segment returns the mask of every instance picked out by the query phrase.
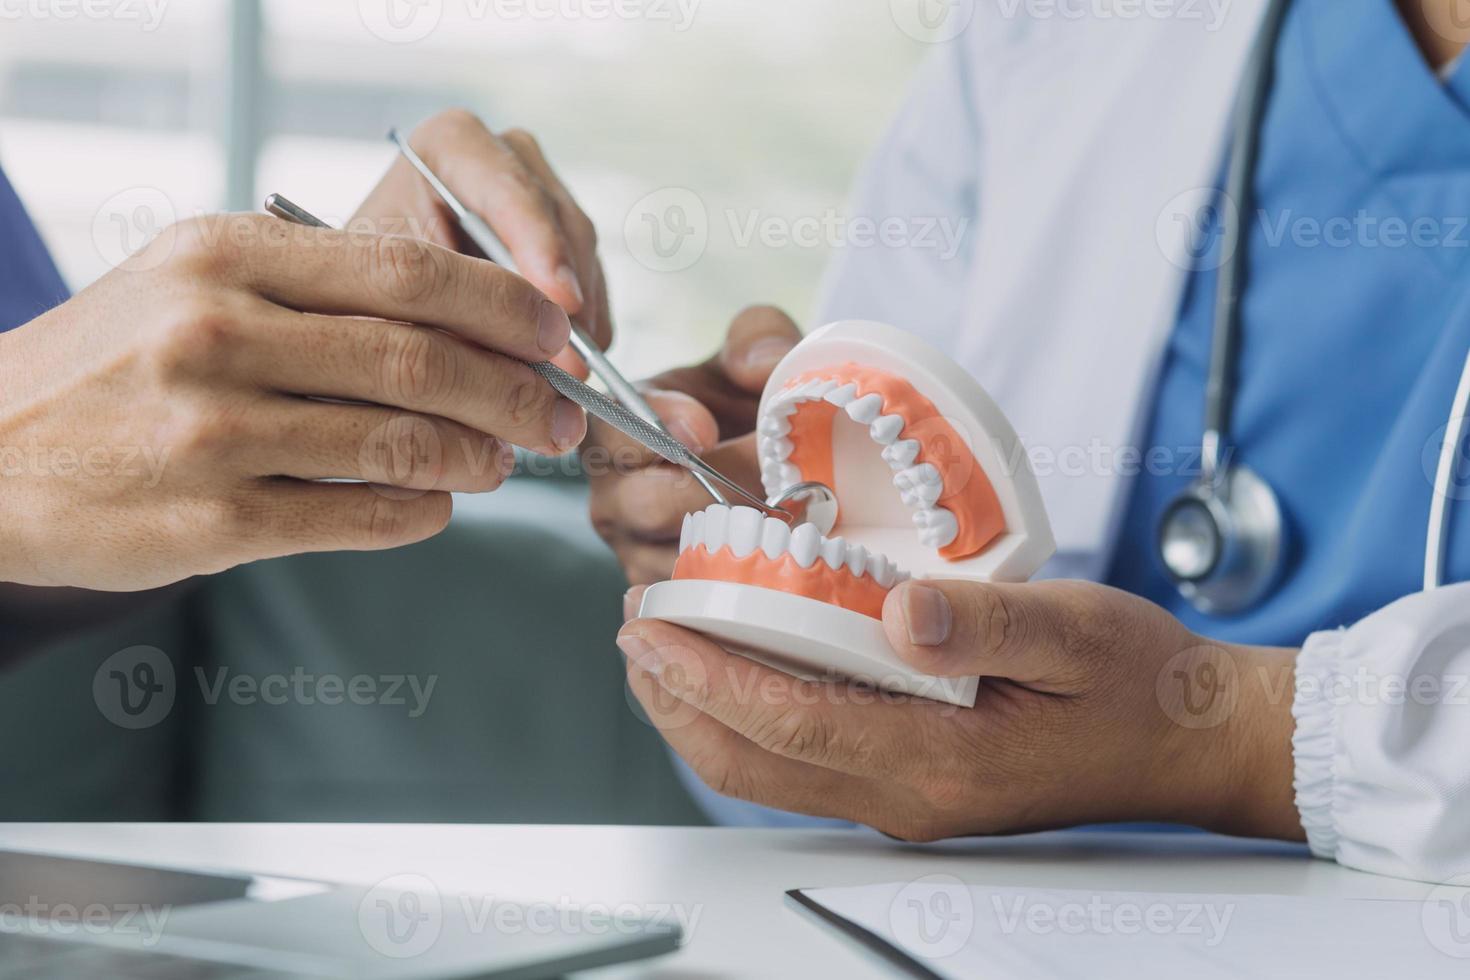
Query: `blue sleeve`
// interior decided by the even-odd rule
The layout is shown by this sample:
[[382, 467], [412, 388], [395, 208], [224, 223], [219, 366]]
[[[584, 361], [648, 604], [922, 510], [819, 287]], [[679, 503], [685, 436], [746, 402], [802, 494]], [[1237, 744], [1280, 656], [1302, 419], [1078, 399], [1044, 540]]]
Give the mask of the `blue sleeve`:
[[0, 333], [34, 319], [69, 298], [70, 293], [39, 234], [5, 175], [0, 171]]

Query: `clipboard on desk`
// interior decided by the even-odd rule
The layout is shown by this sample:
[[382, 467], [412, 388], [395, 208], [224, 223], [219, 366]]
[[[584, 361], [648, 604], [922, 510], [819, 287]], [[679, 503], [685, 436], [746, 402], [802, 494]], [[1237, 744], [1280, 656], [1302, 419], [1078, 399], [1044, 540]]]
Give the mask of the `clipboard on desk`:
[[857, 887], [795, 889], [784, 894], [791, 907], [911, 977], [945, 980], [983, 976], [997, 980], [1068, 977], [1128, 976], [1132, 980], [1173, 980], [1181, 976], [1207, 980], [1254, 976], [1289, 976], [1297, 980], [1351, 980], [1355, 978], [1412, 977], [1416, 980], [1462, 980], [1470, 969], [1470, 888], [1427, 886], [1423, 900], [1017, 888], [970, 884], [945, 873], [909, 881]]

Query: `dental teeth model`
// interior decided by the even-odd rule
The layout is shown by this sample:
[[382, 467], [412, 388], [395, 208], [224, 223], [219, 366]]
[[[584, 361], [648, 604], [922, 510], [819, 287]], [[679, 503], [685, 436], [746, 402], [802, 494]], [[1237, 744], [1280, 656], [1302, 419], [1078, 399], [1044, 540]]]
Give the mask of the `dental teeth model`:
[[880, 619], [884, 597], [891, 588], [911, 577], [883, 555], [869, 552], [864, 545], [821, 536], [814, 525], [803, 524], [793, 530], [780, 519], [765, 517], [752, 508], [712, 505], [705, 510], [684, 517], [675, 576], [679, 579], [708, 579], [762, 586], [828, 603]]
[[772, 496], [806, 480], [832, 486], [841, 509], [830, 537], [808, 523], [793, 527], [750, 508], [714, 505], [685, 517], [672, 581], [649, 587], [641, 615], [676, 622], [716, 638], [727, 648], [800, 675], [827, 676], [835, 672], [895, 690], [967, 705], [975, 699], [976, 679], [942, 681], [915, 673], [889, 648], [880, 619], [887, 592], [911, 577], [1023, 582], [1049, 558], [1055, 545], [1026, 455], [1005, 417], [973, 379], [947, 358], [905, 333], [881, 324], [846, 321], [812, 333], [776, 366], [758, 412], [756, 447], [764, 489]]

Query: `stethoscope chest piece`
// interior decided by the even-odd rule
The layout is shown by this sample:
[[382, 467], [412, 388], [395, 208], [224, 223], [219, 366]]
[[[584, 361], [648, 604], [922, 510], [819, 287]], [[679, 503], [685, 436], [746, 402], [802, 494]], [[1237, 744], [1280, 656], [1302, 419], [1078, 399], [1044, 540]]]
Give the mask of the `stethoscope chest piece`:
[[1245, 610], [1261, 599], [1276, 582], [1282, 565], [1285, 524], [1277, 497], [1268, 483], [1245, 465], [1230, 465], [1217, 477], [1204, 477], [1171, 502], [1161, 516], [1158, 534], [1159, 554], [1166, 571], [1182, 595], [1204, 614], [1227, 615]]

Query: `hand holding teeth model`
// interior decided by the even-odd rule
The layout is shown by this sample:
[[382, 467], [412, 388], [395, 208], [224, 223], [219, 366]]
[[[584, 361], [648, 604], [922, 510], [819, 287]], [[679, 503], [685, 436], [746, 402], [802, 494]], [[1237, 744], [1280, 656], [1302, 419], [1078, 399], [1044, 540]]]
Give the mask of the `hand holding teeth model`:
[[1026, 454], [1003, 414], [973, 379], [948, 358], [902, 331], [878, 323], [846, 322], [827, 326], [807, 337], [778, 365], [765, 389], [757, 421], [757, 451], [764, 488], [772, 497], [808, 480], [834, 488], [841, 510], [830, 537], [808, 523], [793, 529], [750, 508], [715, 505], [685, 517], [673, 579], [648, 588], [641, 613], [704, 632], [728, 648], [801, 676], [847, 676], [898, 691], [966, 705], [973, 704], [977, 680], [945, 680], [917, 674], [898, 659], [884, 636], [880, 617], [887, 592], [909, 578], [959, 578], [986, 581], [1024, 581], [1052, 555], [1054, 542]]

